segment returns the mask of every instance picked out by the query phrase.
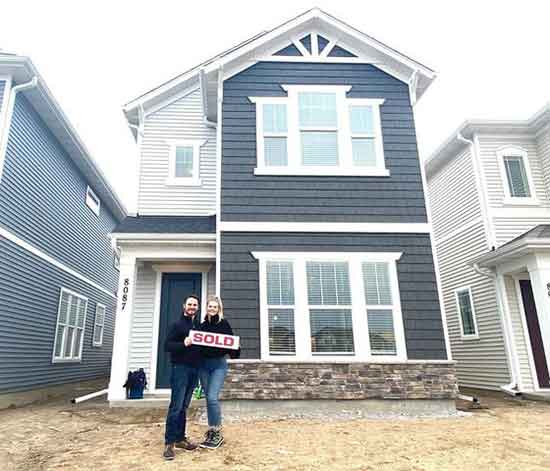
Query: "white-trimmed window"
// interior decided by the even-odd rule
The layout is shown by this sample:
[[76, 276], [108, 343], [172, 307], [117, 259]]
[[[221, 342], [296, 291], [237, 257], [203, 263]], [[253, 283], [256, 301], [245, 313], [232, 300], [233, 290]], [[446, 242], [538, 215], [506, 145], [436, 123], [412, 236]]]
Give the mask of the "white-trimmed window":
[[347, 98], [346, 94], [352, 86], [316, 85], [281, 85], [288, 92], [288, 97], [249, 97], [256, 105], [257, 143], [257, 167], [254, 174], [279, 175], [350, 175], [388, 176], [389, 172], [385, 167], [380, 115], [380, 106], [384, 103], [384, 99]]
[[200, 173], [200, 149], [207, 140], [201, 140], [184, 140], [170, 141], [169, 156], [169, 162], [168, 177], [166, 182], [168, 185], [201, 186]]
[[465, 287], [455, 290], [456, 303], [458, 312], [462, 338], [467, 339], [478, 339], [478, 332], [472, 294], [470, 287]]
[[92, 189], [88, 186], [87, 187], [86, 192], [86, 196], [85, 201], [87, 206], [98, 216], [99, 216], [100, 212], [100, 207], [101, 203], [100, 200]]
[[104, 327], [105, 321], [106, 310], [106, 306], [101, 304], [97, 303], [96, 307], [94, 323], [93, 338], [93, 346], [101, 346], [103, 342]]
[[291, 356], [302, 361], [321, 361], [345, 357], [351, 361], [365, 361], [371, 359], [407, 359], [397, 277], [396, 262], [400, 257], [401, 253], [302, 253], [254, 252], [253, 256], [259, 260], [260, 277], [261, 327], [261, 344], [262, 358], [267, 360]]
[[113, 265], [116, 270], [120, 271], [120, 249], [116, 248], [115, 248], [113, 252]]
[[87, 308], [88, 299], [78, 294], [63, 288], [61, 290], [58, 309], [58, 314], [54, 345], [53, 362], [73, 362], [81, 360]]
[[501, 149], [497, 152], [505, 196], [504, 202], [514, 204], [537, 204], [529, 161], [526, 151], [520, 148], [510, 147]]

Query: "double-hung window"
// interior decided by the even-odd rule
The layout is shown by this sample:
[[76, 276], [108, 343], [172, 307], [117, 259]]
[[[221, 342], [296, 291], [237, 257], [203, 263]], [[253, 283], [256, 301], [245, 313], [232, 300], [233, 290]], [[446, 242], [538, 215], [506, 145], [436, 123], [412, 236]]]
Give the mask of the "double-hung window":
[[201, 186], [200, 171], [200, 149], [207, 140], [179, 140], [169, 142], [168, 177], [166, 181], [166, 185], [197, 186]]
[[94, 322], [93, 341], [93, 346], [101, 346], [103, 343], [103, 337], [105, 321], [106, 309], [105, 305], [99, 304], [99, 302], [96, 306], [95, 318]]
[[398, 289], [396, 263], [401, 253], [293, 253], [253, 252], [254, 257], [259, 260], [260, 277], [261, 325], [261, 347], [263, 360], [291, 357], [303, 361], [312, 361], [345, 357], [352, 361], [365, 361], [373, 358], [406, 359], [403, 323]]
[[53, 362], [68, 362], [81, 360], [88, 299], [82, 296], [63, 288], [61, 291], [58, 309], [58, 317], [57, 321], [54, 345]]
[[498, 151], [497, 154], [501, 171], [501, 176], [503, 183], [505, 197], [503, 203], [518, 204], [538, 204], [534, 194], [534, 188], [531, 176], [531, 171], [527, 154], [523, 149], [515, 148], [506, 148]]
[[99, 198], [92, 189], [88, 186], [86, 192], [86, 196], [85, 200], [86, 204], [92, 211], [97, 216], [99, 216], [100, 212], [100, 210], [101, 202]]
[[470, 287], [466, 287], [455, 290], [456, 303], [458, 312], [461, 331], [461, 337], [465, 339], [478, 339], [478, 333], [472, 294]]
[[257, 167], [254, 174], [281, 175], [353, 175], [386, 176], [390, 173], [385, 167], [380, 114], [380, 106], [384, 103], [384, 99], [348, 98], [346, 93], [350, 91], [351, 86], [317, 85], [282, 85], [288, 97], [249, 97], [256, 105], [257, 143]]

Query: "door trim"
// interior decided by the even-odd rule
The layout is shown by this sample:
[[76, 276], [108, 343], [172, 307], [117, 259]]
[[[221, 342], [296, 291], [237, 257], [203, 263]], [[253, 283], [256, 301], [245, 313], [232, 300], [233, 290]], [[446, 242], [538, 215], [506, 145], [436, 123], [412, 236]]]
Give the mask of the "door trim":
[[[153, 333], [150, 366], [150, 376], [147, 389], [150, 394], [166, 394], [170, 389], [156, 387], [157, 379], [157, 368], [159, 341], [160, 319], [161, 300], [162, 288], [162, 277], [164, 273], [176, 273], [173, 269], [173, 266], [167, 266], [166, 269], [160, 265], [153, 267], [156, 272], [153, 320]], [[194, 273], [201, 274], [201, 321], [206, 309], [206, 305], [208, 280], [208, 271], [197, 271], [195, 267], [191, 267], [182, 265], [177, 273]], [[202, 270], [208, 270], [208, 267], [203, 267]]]

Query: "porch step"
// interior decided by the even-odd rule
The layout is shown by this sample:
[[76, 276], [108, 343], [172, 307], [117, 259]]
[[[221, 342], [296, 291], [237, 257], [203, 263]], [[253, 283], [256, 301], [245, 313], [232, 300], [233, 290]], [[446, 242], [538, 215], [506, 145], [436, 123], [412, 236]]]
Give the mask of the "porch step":
[[[169, 394], [144, 394], [144, 399], [128, 399], [116, 401], [110, 401], [110, 407], [129, 407], [152, 408], [167, 408], [169, 404], [170, 398]], [[189, 408], [192, 409], [199, 407], [206, 406], [205, 398], [197, 400], [193, 399]]]
[[550, 392], [532, 392], [528, 393], [522, 393], [522, 397], [525, 399], [531, 400], [538, 401], [550, 402]]

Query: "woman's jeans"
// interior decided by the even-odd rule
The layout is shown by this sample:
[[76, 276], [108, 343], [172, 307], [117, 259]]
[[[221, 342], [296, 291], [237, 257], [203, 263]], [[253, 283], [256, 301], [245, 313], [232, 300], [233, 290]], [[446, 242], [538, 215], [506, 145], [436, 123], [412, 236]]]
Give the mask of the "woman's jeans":
[[197, 368], [182, 364], [173, 364], [171, 374], [171, 398], [166, 420], [165, 443], [170, 444], [181, 441], [185, 438], [186, 420], [186, 412], [191, 400], [193, 391], [198, 383]]
[[224, 356], [219, 358], [210, 358], [204, 359], [199, 369], [199, 378], [206, 397], [208, 422], [209, 427], [217, 427], [221, 426], [221, 409], [219, 401], [219, 396], [228, 370], [227, 361]]

